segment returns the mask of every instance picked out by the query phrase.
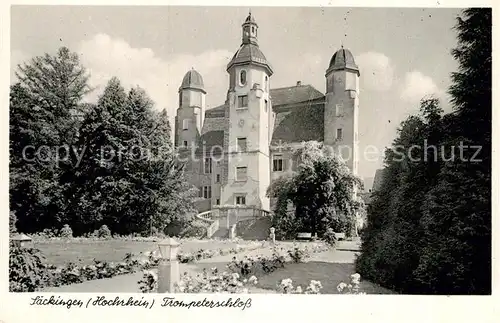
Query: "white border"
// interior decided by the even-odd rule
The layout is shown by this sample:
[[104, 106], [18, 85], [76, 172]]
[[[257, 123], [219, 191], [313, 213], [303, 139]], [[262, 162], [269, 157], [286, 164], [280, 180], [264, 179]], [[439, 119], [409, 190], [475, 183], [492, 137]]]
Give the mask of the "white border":
[[[4, 220], [0, 226], [1, 233], [0, 254], [2, 273], [0, 281], [0, 323], [35, 322], [39, 323], [64, 321], [71, 322], [185, 322], [191, 321], [208, 322], [254, 322], [258, 320], [266, 322], [354, 321], [367, 322], [498, 322], [500, 316], [498, 294], [499, 281], [498, 277], [499, 267], [497, 263], [499, 249], [498, 228], [498, 215], [500, 198], [498, 168], [493, 168], [493, 186], [492, 190], [493, 220], [493, 296], [457, 296], [451, 297], [437, 296], [346, 296], [324, 295], [315, 296], [263, 295], [252, 295], [252, 307], [244, 311], [236, 309], [171, 309], [156, 307], [152, 310], [107, 308], [95, 309], [36, 308], [28, 306], [31, 294], [7, 294], [8, 286], [8, 139], [8, 116], [10, 36], [10, 4], [23, 4], [102, 5], [104, 1], [54, 1], [21, 1], [1, 2], [0, 9], [1, 20], [0, 59], [2, 85], [0, 89], [2, 104], [0, 120], [2, 132], [1, 141], [1, 180], [0, 203]], [[376, 2], [368, 0], [344, 1], [328, 1], [311, 0], [281, 1], [257, 0], [249, 1], [235, 0], [228, 4], [224, 1], [211, 1], [209, 5], [201, 1], [185, 0], [171, 0], [167, 4], [176, 5], [284, 6], [405, 7], [493, 7], [493, 53], [495, 57], [498, 52], [498, 7], [493, 1], [461, 1], [457, 0], [419, 1], [410, 1], [406, 2], [391, 0]], [[493, 147], [499, 147], [498, 130], [500, 125], [498, 112], [499, 102], [498, 94], [494, 90], [493, 98], [493, 127]], [[167, 1], [128, 1], [106, 0], [105, 5], [166, 5]], [[494, 58], [493, 63], [493, 89], [500, 88], [498, 83], [499, 69]], [[84, 299], [96, 295], [88, 294], [64, 294], [64, 296]], [[498, 148], [493, 150], [493, 165], [500, 165]], [[222, 296], [211, 296], [212, 299], [226, 297]]]

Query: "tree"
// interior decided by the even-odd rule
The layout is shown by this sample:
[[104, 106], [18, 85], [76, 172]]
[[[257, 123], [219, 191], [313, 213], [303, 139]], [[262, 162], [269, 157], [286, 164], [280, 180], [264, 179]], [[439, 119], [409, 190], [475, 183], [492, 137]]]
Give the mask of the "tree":
[[459, 71], [452, 74], [453, 83], [450, 89], [454, 111], [453, 117], [449, 121], [449, 132], [445, 141], [446, 146], [469, 146], [463, 153], [463, 158], [457, 158], [444, 164], [437, 176], [438, 180], [434, 188], [427, 194], [423, 214], [422, 223], [425, 229], [425, 243], [422, 253], [422, 259], [415, 273], [417, 279], [425, 288], [434, 293], [471, 294], [491, 294], [491, 288], [491, 108], [491, 9], [467, 9], [457, 21], [458, 47], [451, 52], [459, 64]]
[[[386, 151], [384, 176], [381, 188], [374, 196], [368, 212], [368, 225], [363, 234], [362, 252], [356, 263], [357, 270], [368, 279], [387, 287], [404, 293], [421, 294], [491, 294], [491, 74], [491, 9], [467, 9], [457, 23], [458, 37], [458, 46], [452, 53], [459, 63], [459, 71], [452, 74], [453, 83], [450, 89], [454, 112], [443, 116], [436, 100], [421, 100], [421, 116], [411, 116], [403, 122], [392, 148]], [[416, 160], [410, 157], [412, 146], [420, 147]], [[435, 146], [439, 151], [430, 150], [426, 147]]]
[[[325, 147], [316, 142], [308, 142], [294, 153], [301, 162], [296, 173], [289, 178], [284, 178], [277, 181], [269, 188], [268, 195], [277, 198], [277, 208], [275, 214], [275, 223], [282, 226], [286, 223], [290, 227], [282, 229], [292, 234], [299, 229], [322, 235], [329, 227], [338, 232], [346, 232], [350, 235], [355, 223], [356, 214], [361, 206], [355, 196], [355, 190], [362, 185], [360, 179], [353, 175], [345, 163]], [[291, 201], [296, 209], [295, 215], [291, 216], [288, 206]]]
[[90, 91], [86, 70], [79, 63], [78, 56], [63, 46], [54, 57], [48, 54], [33, 58], [30, 62], [18, 66], [17, 75], [19, 82], [11, 87], [10, 106], [10, 209], [15, 212], [18, 219], [17, 225], [19, 230], [25, 232], [33, 232], [49, 227], [59, 227], [64, 216], [65, 203], [62, 194], [63, 189], [59, 182], [61, 175], [69, 165], [65, 155], [65, 147], [71, 146], [76, 134], [74, 113], [80, 110], [82, 97]]
[[185, 180], [182, 164], [178, 163], [175, 153], [170, 148], [169, 126], [166, 114], [154, 112], [154, 105], [143, 89], [133, 88], [127, 94], [117, 78], [111, 78], [96, 106], [83, 122], [80, 130], [79, 147], [85, 147], [85, 157], [75, 172], [76, 176], [73, 181], [80, 184], [67, 196], [77, 196], [73, 201], [74, 206], [73, 223], [78, 223], [80, 229], [90, 231], [105, 223], [114, 233], [127, 234], [135, 232], [149, 232], [152, 226], [162, 228], [173, 222], [187, 221], [193, 205], [191, 199], [194, 194]]

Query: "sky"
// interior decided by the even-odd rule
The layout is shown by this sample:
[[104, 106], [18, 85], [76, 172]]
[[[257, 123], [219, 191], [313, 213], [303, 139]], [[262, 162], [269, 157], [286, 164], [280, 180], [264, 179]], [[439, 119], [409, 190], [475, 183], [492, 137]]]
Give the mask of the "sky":
[[[342, 45], [352, 52], [360, 69], [359, 138], [361, 155], [359, 165], [359, 176], [369, 179], [383, 163], [383, 152], [396, 136], [398, 126], [408, 115], [417, 113], [420, 99], [431, 94], [439, 98], [445, 111], [451, 111], [446, 92], [450, 84], [450, 74], [458, 68], [450, 53], [456, 45], [456, 34], [453, 28], [460, 10], [447, 8], [350, 8], [328, 7], [250, 8], [259, 28], [259, 46], [273, 67], [275, 73], [270, 80], [272, 88], [292, 86], [298, 81], [312, 85], [321, 92], [325, 92], [325, 72], [332, 56]], [[249, 7], [226, 7], [68, 6], [11, 6], [11, 83], [15, 81], [15, 71], [18, 64], [45, 53], [55, 54], [59, 47], [66, 46], [80, 55], [82, 63], [91, 74], [90, 83], [96, 89], [86, 100], [95, 101], [110, 77], [117, 76], [126, 88], [137, 86], [144, 88], [159, 109], [166, 108], [171, 118], [175, 116], [178, 97], [177, 91], [184, 75], [192, 67], [202, 74], [207, 92], [206, 100], [208, 109], [224, 103], [229, 82], [226, 66], [241, 44], [241, 25], [248, 14]], [[365, 157], [363, 152], [370, 150], [379, 152]]]

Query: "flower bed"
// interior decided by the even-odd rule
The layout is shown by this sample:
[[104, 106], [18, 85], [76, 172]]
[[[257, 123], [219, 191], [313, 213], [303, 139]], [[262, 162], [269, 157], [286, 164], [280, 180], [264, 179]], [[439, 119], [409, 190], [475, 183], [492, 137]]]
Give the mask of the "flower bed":
[[[256, 276], [251, 276], [248, 278], [241, 277], [238, 273], [220, 272], [216, 268], [212, 268], [209, 272], [204, 268], [203, 273], [194, 277], [184, 274], [175, 288], [175, 293], [219, 293], [246, 294], [250, 293], [251, 288], [257, 284], [258, 280]], [[300, 285], [293, 289], [291, 280], [278, 284], [278, 291], [282, 293], [307, 294], [319, 294], [322, 287], [320, 282], [316, 281], [311, 281], [308, 287], [303, 289]], [[142, 280], [138, 282], [143, 293], [156, 293], [158, 286], [158, 278], [156, 273], [152, 271], [145, 271]]]
[[[271, 256], [264, 256], [250, 257], [246, 256], [241, 260], [237, 260], [235, 256], [230, 264], [227, 265], [229, 272], [219, 272], [217, 268], [212, 268], [209, 273], [205, 268], [202, 273], [195, 276], [190, 276], [186, 273], [181, 278], [178, 286], [175, 292], [188, 293], [216, 293], [220, 292], [235, 293], [248, 293], [249, 287], [254, 286], [257, 282], [257, 276], [268, 274], [285, 266], [287, 262], [301, 262], [308, 258], [312, 253], [325, 251], [329, 248], [323, 244], [315, 244], [317, 245], [303, 247], [295, 246], [291, 249], [287, 249], [277, 246], [273, 247]], [[138, 283], [142, 292], [148, 293], [157, 291], [157, 274], [153, 271], [147, 270], [143, 272], [143, 277]], [[289, 284], [285, 289], [278, 287], [278, 291], [284, 291], [296, 293], [303, 293], [312, 294], [319, 293], [321, 288], [321, 283], [314, 281], [307, 287], [303, 289], [300, 286], [296, 288], [291, 287], [291, 279]]]
[[[109, 278], [119, 275], [134, 273], [140, 270], [147, 270], [157, 266], [160, 258], [158, 251], [140, 253], [138, 256], [129, 252], [121, 262], [117, 262], [99, 261], [94, 259], [92, 264], [84, 265], [79, 265], [71, 262], [65, 265], [47, 265], [45, 258], [38, 249], [30, 248], [23, 248], [11, 247], [10, 258], [10, 291], [15, 292], [35, 291], [47, 287], [57, 287], [65, 285], [75, 284], [90, 280]], [[185, 252], [180, 252], [177, 257], [181, 262], [185, 263], [209, 258], [220, 255], [229, 254], [234, 254], [261, 247], [262, 243], [251, 243], [244, 247], [240, 246], [229, 248], [214, 250], [207, 250], [201, 249], [193, 253]], [[34, 262], [36, 267], [33, 267]], [[36, 268], [36, 271], [31, 269]]]

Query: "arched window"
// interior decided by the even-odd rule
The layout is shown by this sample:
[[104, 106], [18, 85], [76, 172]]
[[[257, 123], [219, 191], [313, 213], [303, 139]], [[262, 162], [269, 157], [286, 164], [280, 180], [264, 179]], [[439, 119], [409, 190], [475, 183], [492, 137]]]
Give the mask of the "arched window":
[[265, 90], [268, 91], [269, 91], [268, 82], [268, 76], [265, 76]]
[[241, 85], [245, 85], [246, 83], [246, 71], [244, 70], [243, 69], [240, 73], [240, 83]]
[[252, 26], [252, 34], [256, 33], [255, 32], [255, 27]]

